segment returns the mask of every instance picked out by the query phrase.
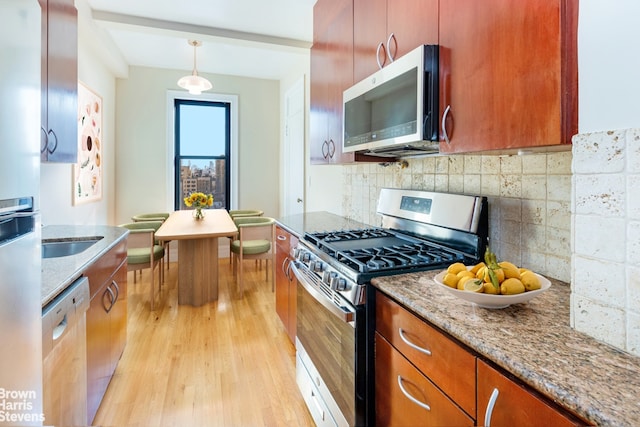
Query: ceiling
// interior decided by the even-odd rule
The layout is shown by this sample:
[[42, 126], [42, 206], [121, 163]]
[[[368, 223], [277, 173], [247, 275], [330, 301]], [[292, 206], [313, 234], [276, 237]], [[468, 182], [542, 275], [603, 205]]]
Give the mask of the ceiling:
[[291, 68], [308, 59], [309, 48], [312, 42], [313, 6], [316, 0], [97, 0], [83, 0], [92, 19], [112, 41], [127, 65], [184, 70], [188, 75], [193, 67], [193, 47], [188, 44], [189, 39], [201, 40], [203, 44], [197, 50], [197, 72], [235, 75], [279, 80], [290, 72]]

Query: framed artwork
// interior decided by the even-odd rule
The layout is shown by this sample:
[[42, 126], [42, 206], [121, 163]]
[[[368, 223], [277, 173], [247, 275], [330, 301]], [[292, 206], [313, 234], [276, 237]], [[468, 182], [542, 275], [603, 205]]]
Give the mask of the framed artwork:
[[73, 205], [96, 201], [102, 198], [103, 145], [102, 118], [102, 98], [83, 83], [78, 81], [78, 161], [73, 167]]

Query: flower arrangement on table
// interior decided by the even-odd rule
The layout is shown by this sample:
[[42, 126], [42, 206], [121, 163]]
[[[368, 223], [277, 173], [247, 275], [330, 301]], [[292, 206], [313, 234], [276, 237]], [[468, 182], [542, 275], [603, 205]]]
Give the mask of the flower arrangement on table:
[[210, 194], [207, 195], [201, 192], [195, 192], [184, 198], [184, 202], [187, 207], [194, 207], [194, 218], [197, 220], [204, 219], [204, 214], [202, 209], [206, 207], [211, 207], [213, 204], [213, 196]]

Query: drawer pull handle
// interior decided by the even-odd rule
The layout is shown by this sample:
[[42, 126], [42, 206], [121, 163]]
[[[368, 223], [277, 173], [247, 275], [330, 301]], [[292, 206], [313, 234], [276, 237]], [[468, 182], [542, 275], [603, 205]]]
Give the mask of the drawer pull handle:
[[499, 390], [496, 388], [494, 388], [489, 400], [487, 406], [485, 414], [485, 419], [484, 426], [486, 427], [490, 427], [491, 423], [492, 412], [493, 410], [499, 394]]
[[407, 392], [402, 383], [403, 382], [403, 378], [399, 375], [398, 376], [398, 384], [400, 389], [405, 396], [406, 397], [411, 401], [417, 405], [428, 411], [430, 411], [430, 406], [423, 402], [417, 399]]
[[432, 354], [431, 351], [417, 345], [411, 342], [404, 334], [404, 330], [400, 327], [398, 330], [400, 338], [404, 341], [403, 342], [412, 348], [425, 354], [429, 356]]

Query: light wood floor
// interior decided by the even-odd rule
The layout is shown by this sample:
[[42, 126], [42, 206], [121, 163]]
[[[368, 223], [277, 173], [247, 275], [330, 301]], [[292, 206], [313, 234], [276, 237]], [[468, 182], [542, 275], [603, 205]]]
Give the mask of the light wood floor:
[[149, 310], [149, 272], [145, 269], [142, 279], [133, 284], [133, 272], [128, 275], [128, 341], [123, 355], [94, 421], [94, 425], [107, 426], [310, 426], [314, 425], [295, 382], [295, 350], [275, 312], [275, 297], [271, 290], [271, 283], [264, 283], [264, 271], [255, 271], [254, 261], [246, 261], [244, 298], [240, 298], [229, 267], [228, 257], [220, 260], [220, 288], [218, 301], [198, 308], [177, 305], [177, 264], [172, 263], [154, 313]]

